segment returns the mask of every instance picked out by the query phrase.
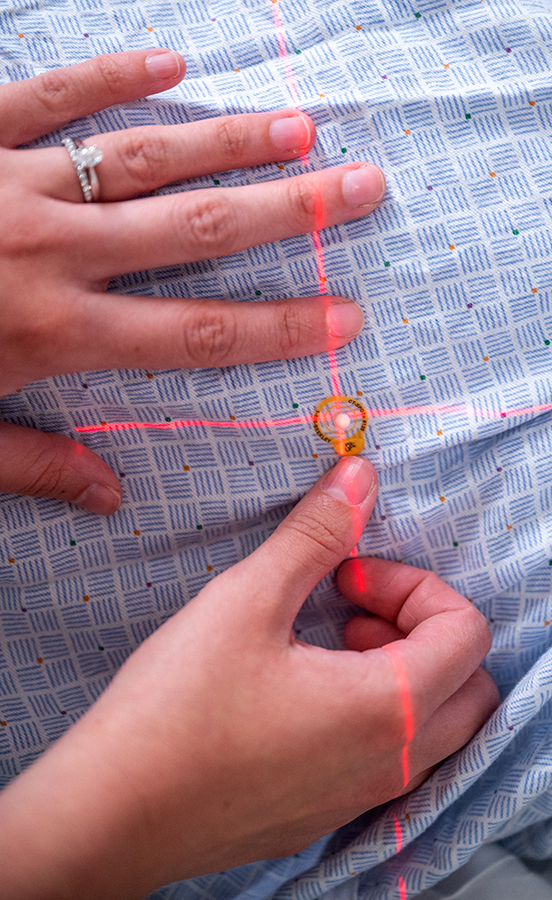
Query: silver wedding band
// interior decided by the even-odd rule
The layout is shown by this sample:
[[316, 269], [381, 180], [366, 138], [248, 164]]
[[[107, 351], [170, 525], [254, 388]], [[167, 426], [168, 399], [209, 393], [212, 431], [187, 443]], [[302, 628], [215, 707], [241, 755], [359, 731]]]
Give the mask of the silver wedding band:
[[104, 156], [102, 152], [95, 144], [86, 148], [81, 140], [67, 138], [61, 142], [67, 149], [76, 172], [83, 194], [85, 202], [94, 202], [99, 200], [100, 190], [99, 181], [94, 167], [99, 164]]

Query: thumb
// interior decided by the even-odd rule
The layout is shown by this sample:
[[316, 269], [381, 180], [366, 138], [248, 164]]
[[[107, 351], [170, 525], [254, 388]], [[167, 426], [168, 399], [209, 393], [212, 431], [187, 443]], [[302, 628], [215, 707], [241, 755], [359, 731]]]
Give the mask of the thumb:
[[92, 451], [64, 435], [45, 433], [32, 429], [0, 421], [0, 492], [69, 501], [90, 512], [102, 515], [110, 515], [119, 508], [122, 498], [122, 492], [118, 479], [106, 463]]
[[[289, 629], [300, 607], [314, 586], [346, 557], [357, 543], [371, 514], [377, 495], [377, 475], [371, 463], [360, 457], [344, 457], [331, 469], [327, 471], [280, 525], [268, 540], [240, 565], [246, 568], [249, 583], [264, 586], [264, 595], [270, 598], [271, 627], [275, 624], [289, 633]], [[259, 612], [266, 618], [266, 602], [265, 609]]]

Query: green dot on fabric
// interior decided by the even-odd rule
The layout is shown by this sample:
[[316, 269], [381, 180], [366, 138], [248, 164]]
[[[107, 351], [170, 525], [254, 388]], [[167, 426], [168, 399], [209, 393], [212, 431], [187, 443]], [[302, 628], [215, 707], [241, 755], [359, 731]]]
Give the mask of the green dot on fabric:
[[294, 409], [297, 409], [299, 405], [300, 404], [294, 403], [292, 404], [294, 405], [292, 405]]
[[98, 644], [98, 649], [99, 651], [103, 651], [104, 649], [104, 647], [99, 645]]
[[384, 265], [385, 267], [389, 267], [391, 265], [390, 261], [384, 261]]
[[458, 542], [454, 541], [453, 544], [454, 547], [458, 547]]
[[468, 113], [466, 114], [465, 115], [466, 120], [468, 120], [472, 118], [471, 114]]
[[420, 379], [423, 381], [424, 380], [426, 380], [426, 376], [424, 375], [420, 375]]
[[544, 343], [546, 346], [550, 345], [550, 340], [546, 339], [545, 338]]
[[195, 526], [197, 530], [202, 530], [203, 526], [199, 524]]
[[216, 185], [220, 185], [220, 180], [214, 179], [214, 184]]
[[519, 230], [515, 229], [513, 229], [512, 232], [512, 234], [516, 236], [519, 235]]
[[256, 290], [255, 293], [257, 296], [261, 296], [262, 294], [263, 293], [259, 290]]
[[341, 150], [341, 151], [344, 155], [347, 151], [347, 148], [342, 147]]
[[169, 417], [165, 417], [165, 421], [168, 422], [172, 421], [171, 420], [171, 418]]
[[76, 546], [76, 541], [74, 540], [70, 540], [70, 546]]

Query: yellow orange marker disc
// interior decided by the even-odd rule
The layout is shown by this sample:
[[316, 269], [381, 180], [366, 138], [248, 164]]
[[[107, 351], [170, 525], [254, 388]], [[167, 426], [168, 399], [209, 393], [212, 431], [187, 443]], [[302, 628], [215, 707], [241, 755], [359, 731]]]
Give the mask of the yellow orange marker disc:
[[316, 407], [313, 418], [313, 424], [316, 434], [324, 441], [331, 444], [336, 452], [341, 456], [352, 456], [357, 455], [364, 449], [364, 433], [368, 424], [368, 414], [357, 398], [342, 396], [334, 396], [323, 399]]

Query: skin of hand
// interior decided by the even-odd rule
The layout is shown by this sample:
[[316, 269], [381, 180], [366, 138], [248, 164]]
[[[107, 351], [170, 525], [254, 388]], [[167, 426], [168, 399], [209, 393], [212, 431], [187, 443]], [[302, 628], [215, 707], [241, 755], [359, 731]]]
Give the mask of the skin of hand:
[[344, 458], [327, 471], [266, 542], [250, 556], [216, 578], [134, 652], [93, 707], [51, 749], [0, 794], [0, 850], [3, 900], [129, 900], [143, 897], [160, 885], [260, 859], [296, 853], [324, 834], [421, 783], [439, 762], [462, 746], [476, 733], [499, 703], [496, 686], [479, 665], [492, 643], [484, 617], [467, 601], [431, 573], [382, 559], [347, 560], [338, 572], [338, 583], [347, 598], [375, 613], [373, 630], [358, 616], [349, 625], [346, 650], [328, 650], [296, 640], [292, 628], [298, 610], [315, 584], [352, 550], [372, 510], [378, 490], [375, 472], [367, 460]]
[[[51, 375], [108, 368], [178, 368], [222, 366], [304, 356], [343, 346], [359, 333], [363, 323], [362, 309], [344, 296], [293, 298], [257, 303], [232, 303], [214, 299], [179, 299], [105, 294], [109, 279], [126, 272], [216, 258], [257, 245], [359, 218], [376, 209], [386, 189], [382, 170], [370, 163], [358, 163], [247, 186], [190, 190], [165, 196], [138, 196], [170, 183], [243, 167], [296, 160], [313, 147], [315, 124], [297, 109], [216, 118], [174, 126], [148, 126], [99, 135], [84, 142], [99, 145], [104, 157], [97, 167], [101, 202], [85, 203], [72, 162], [66, 148], [14, 149], [22, 144], [101, 109], [175, 87], [184, 77], [185, 63], [179, 53], [154, 49], [100, 56], [70, 68], [54, 70], [28, 80], [0, 86], [0, 272], [0, 396], [22, 389], [25, 384]], [[90, 450], [67, 437], [0, 422], [0, 491], [68, 500], [91, 512], [108, 515], [120, 506], [122, 491], [116, 474]]]

